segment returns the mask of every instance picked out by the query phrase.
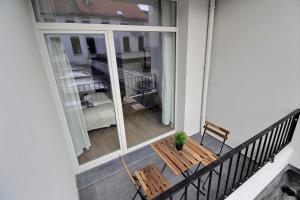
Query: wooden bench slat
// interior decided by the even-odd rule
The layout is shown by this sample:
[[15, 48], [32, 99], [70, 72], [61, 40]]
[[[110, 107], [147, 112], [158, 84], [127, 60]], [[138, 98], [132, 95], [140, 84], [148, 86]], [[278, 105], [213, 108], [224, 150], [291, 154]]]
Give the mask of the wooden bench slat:
[[[191, 164], [194, 165], [198, 163], [201, 158], [197, 159], [198, 155], [193, 152], [190, 153], [185, 147], [185, 145], [182, 150], [177, 153], [179, 153], [187, 159], [188, 159]], [[175, 143], [174, 145], [173, 141], [169, 144], [173, 149], [176, 148]]]
[[153, 198], [169, 188], [170, 188], [171, 185], [169, 181], [164, 177], [155, 164], [150, 164], [145, 167], [135, 172], [137, 178], [143, 190], [146, 194], [147, 195], [147, 199], [153, 199]]
[[227, 134], [224, 133], [219, 131], [218, 130], [213, 128], [209, 126], [204, 127], [207, 128], [205, 129], [213, 133], [222, 138], [227, 140], [228, 138]]
[[[195, 164], [199, 163], [203, 158], [200, 156], [199, 155], [199, 154], [192, 149], [186, 145], [184, 145], [183, 148], [183, 150], [178, 152], [183, 152], [189, 154], [187, 155], [191, 155], [191, 159], [195, 159], [196, 163]], [[176, 149], [175, 142], [175, 138], [173, 137], [169, 137], [171, 138], [171, 142], [174, 148], [175, 149]]]
[[141, 170], [139, 170], [139, 172], [140, 174], [143, 179], [144, 183], [147, 187], [148, 194], [147, 192], [148, 199], [149, 198], [153, 198], [154, 194], [155, 196], [156, 191], [154, 187], [150, 181], [149, 177], [147, 177], [147, 175]]
[[183, 148], [187, 150], [189, 152], [193, 153], [196, 158], [197, 156], [197, 160], [200, 162], [205, 159], [205, 156], [204, 156], [198, 152], [197, 152], [191, 148], [187, 143]]
[[181, 170], [175, 165], [173, 163], [170, 159], [170, 158], [165, 155], [160, 149], [160, 148], [157, 144], [157, 142], [156, 142], [152, 144], [151, 145], [151, 146], [154, 150], [162, 159], [172, 170], [176, 175], [180, 174], [181, 172]]
[[148, 196], [152, 196], [151, 193], [151, 192], [147, 185], [146, 185], [143, 175], [139, 172], [141, 171], [136, 171], [135, 174], [143, 190], [147, 195]]
[[209, 126], [213, 127], [218, 130], [225, 133], [227, 135], [231, 132], [227, 130], [211, 122], [207, 121], [205, 121], [205, 124]]
[[172, 154], [178, 158], [185, 166], [187, 168], [193, 167], [191, 166], [194, 164], [190, 163], [190, 162], [187, 158], [183, 156], [184, 155], [179, 152], [181, 151], [173, 151], [172, 144], [171, 146], [170, 142], [166, 142], [166, 146]]
[[199, 145], [192, 140], [188, 140], [187, 145], [188, 146], [192, 148], [193, 148], [194, 151], [198, 152], [199, 155], [203, 158], [202, 163], [205, 165], [211, 164], [210, 163], [218, 158], [213, 151], [212, 151], [208, 149], [202, 145]]
[[161, 193], [162, 191], [163, 190], [159, 187], [158, 183], [159, 184], [151, 172], [148, 166], [147, 167], [142, 169], [143, 172], [147, 180], [146, 179], [147, 185], [151, 185], [151, 188], [154, 189], [150, 192], [152, 192], [152, 195], [154, 195], [158, 193]]
[[155, 173], [153, 168], [148, 169], [151, 170], [151, 174], [154, 180], [155, 181], [151, 183], [155, 184], [157, 191], [159, 191], [159, 193], [163, 192], [166, 187], [164, 183], [160, 180], [159, 175], [158, 175]]
[[170, 150], [163, 145], [163, 143], [158, 143], [158, 146], [164, 154], [168, 157], [170, 158], [168, 159], [172, 162], [173, 162], [174, 165], [178, 167], [176, 168], [179, 168], [181, 172], [183, 172], [187, 170], [187, 168], [176, 156], [172, 154], [171, 150]]
[[207, 157], [206, 156], [211, 154], [211, 152], [204, 148], [201, 148], [201, 146], [193, 143], [193, 140], [192, 142], [189, 138], [186, 143], [186, 145], [190, 147], [193, 151], [197, 152], [199, 156], [200, 155], [203, 158]]
[[195, 150], [199, 150], [206, 154], [207, 155], [211, 155], [215, 154], [215, 153], [204, 146], [199, 144], [194, 141], [190, 139], [188, 139], [187, 143], [192, 145]]
[[156, 165], [153, 165], [152, 167], [151, 165], [153, 173], [157, 176], [160, 182], [161, 183], [162, 183], [161, 185], [165, 191], [166, 190], [172, 185], [167, 180], [162, 174]]

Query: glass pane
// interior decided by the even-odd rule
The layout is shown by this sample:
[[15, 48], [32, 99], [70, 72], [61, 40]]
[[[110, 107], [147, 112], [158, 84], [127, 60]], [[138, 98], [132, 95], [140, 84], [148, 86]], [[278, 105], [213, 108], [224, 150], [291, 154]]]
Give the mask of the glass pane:
[[106, 24], [137, 25], [162, 26], [176, 26], [176, 2], [171, 0], [32, 0], [37, 22], [47, 22], [70, 23], [83, 23]]
[[115, 31], [114, 36], [119, 75], [120, 91], [122, 99], [124, 121], [128, 147], [131, 147], [168, 132], [174, 130], [174, 118], [175, 66], [175, 33], [141, 32], [125, 32]]
[[56, 80], [60, 94], [74, 147], [80, 165], [115, 151], [120, 148], [116, 124], [116, 120], [109, 73], [107, 59], [107, 55], [104, 34], [92, 35], [46, 34], [46, 40]]

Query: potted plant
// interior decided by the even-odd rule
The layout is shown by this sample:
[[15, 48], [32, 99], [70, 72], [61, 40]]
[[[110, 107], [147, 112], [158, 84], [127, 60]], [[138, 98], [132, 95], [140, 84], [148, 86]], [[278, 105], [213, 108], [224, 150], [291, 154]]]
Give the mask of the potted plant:
[[187, 136], [185, 132], [181, 131], [177, 131], [175, 134], [175, 141], [176, 149], [179, 151], [183, 149], [183, 145], [184, 145], [187, 139]]

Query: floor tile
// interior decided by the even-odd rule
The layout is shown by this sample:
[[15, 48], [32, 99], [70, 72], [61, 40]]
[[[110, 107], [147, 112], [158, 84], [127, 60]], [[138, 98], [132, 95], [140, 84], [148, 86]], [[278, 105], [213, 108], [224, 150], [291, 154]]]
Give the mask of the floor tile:
[[93, 185], [95, 184], [91, 185], [82, 189], [79, 190], [80, 200], [99, 200], [98, 197], [95, 185]]

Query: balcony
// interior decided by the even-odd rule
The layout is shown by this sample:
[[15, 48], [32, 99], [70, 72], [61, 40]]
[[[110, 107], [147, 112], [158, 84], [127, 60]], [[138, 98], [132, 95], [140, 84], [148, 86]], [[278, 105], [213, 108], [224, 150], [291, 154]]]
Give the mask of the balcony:
[[[266, 164], [269, 162], [274, 162], [274, 157], [285, 147], [289, 144], [292, 139], [299, 116], [300, 110], [298, 109], [288, 115], [256, 135], [232, 150], [229, 146], [224, 146], [223, 152], [219, 159], [206, 166], [201, 168], [186, 178], [179, 176], [175, 176], [173, 172], [167, 168], [163, 173], [173, 186], [153, 199], [224, 199], [233, 192]], [[136, 189], [131, 182], [120, 160], [117, 159], [76, 176], [81, 200], [86, 200], [93, 199], [97, 200], [104, 199], [131, 199], [135, 193]], [[129, 169], [133, 171], [137, 170], [148, 164], [153, 163], [163, 167], [164, 163], [158, 155], [148, 146], [127, 155]], [[213, 137], [209, 136], [204, 138], [203, 144], [215, 152], [220, 149], [221, 142]], [[191, 139], [201, 142], [201, 134], [194, 134]], [[202, 182], [208, 177], [208, 185]], [[196, 170], [196, 167], [190, 171]], [[192, 184], [196, 185], [195, 189]]]
[[[127, 174], [119, 158], [112, 161], [93, 169], [83, 173], [77, 176], [78, 184], [79, 191], [81, 200], [98, 199], [131, 199], [136, 191]], [[128, 164], [131, 171], [134, 171], [153, 162], [162, 168], [164, 163], [158, 155], [154, 151], [149, 145], [143, 148], [131, 153], [127, 155], [129, 161]], [[204, 144], [208, 146], [211, 150], [216, 151], [220, 151], [221, 142], [218, 140], [210, 136], [204, 138]], [[173, 185], [183, 180], [183, 176], [175, 176], [173, 172], [167, 167], [165, 168], [164, 174]], [[193, 139], [200, 142], [201, 138], [201, 134], [197, 134], [192, 136]], [[231, 149], [230, 147], [225, 145], [223, 149], [223, 153], [229, 152]], [[191, 192], [197, 192], [192, 190]]]
[[[170, 182], [170, 187], [154, 199], [200, 199], [253, 200], [262, 188], [266, 187], [288, 163], [300, 169], [300, 126], [293, 130], [297, 114], [293, 113], [260, 133], [259, 132], [300, 106], [300, 47], [300, 1], [261, 0], [43, 0], [10, 1], [3, 0], [0, 7], [1, 23], [1, 79], [0, 150], [1, 154], [0, 175], [1, 179], [0, 200], [38, 200], [43, 199], [56, 200], [101, 199], [105, 200], [132, 199], [136, 190], [117, 156], [127, 154], [130, 171], [142, 168], [153, 162], [161, 169], [165, 163], [149, 144], [183, 129], [199, 145], [204, 120], [215, 122], [231, 131], [230, 139], [227, 144], [233, 149], [226, 147], [220, 159], [189, 174], [188, 179], [176, 174], [168, 165], [163, 173]], [[204, 145], [216, 151], [220, 144], [212, 138], [207, 138]], [[299, 192], [289, 187], [277, 187], [292, 195]], [[204, 180], [208, 180], [203, 190]], [[126, 11], [127, 4], [130, 10]]]

